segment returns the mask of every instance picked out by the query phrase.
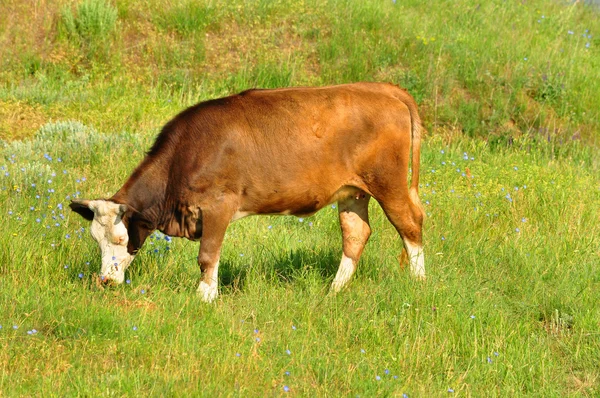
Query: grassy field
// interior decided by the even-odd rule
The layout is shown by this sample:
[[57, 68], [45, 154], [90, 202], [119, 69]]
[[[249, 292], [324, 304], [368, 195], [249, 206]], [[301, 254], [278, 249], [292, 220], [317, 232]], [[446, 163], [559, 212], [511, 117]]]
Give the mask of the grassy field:
[[[433, 396], [599, 396], [600, 388], [600, 84], [595, 72], [600, 66], [598, 12], [578, 3], [555, 1], [489, 2], [443, 1], [425, 7], [423, 2], [261, 1], [32, 1], [7, 0], [0, 5], [0, 39], [0, 269], [0, 396]], [[203, 304], [195, 294], [200, 274], [196, 264], [198, 244], [155, 233], [131, 266], [124, 285], [103, 290], [93, 282], [100, 265], [98, 250], [83, 219], [67, 210], [73, 197], [105, 197], [115, 192], [144, 155], [161, 125], [183, 108], [198, 101], [253, 87], [330, 84], [357, 80], [392, 81], [408, 88], [418, 101], [429, 132], [423, 147], [420, 195], [427, 212], [424, 238], [428, 279], [418, 283], [397, 262], [402, 244], [376, 202], [371, 204], [372, 235], [350, 287], [334, 297], [328, 291], [342, 252], [336, 208], [329, 207], [309, 218], [253, 217], [231, 224], [225, 240], [220, 270], [221, 294], [214, 304]]]

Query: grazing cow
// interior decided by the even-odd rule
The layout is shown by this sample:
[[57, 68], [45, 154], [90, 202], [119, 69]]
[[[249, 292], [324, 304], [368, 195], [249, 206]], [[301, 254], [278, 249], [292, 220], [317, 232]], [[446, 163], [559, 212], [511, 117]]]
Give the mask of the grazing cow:
[[[343, 240], [343, 253], [340, 265], [332, 284], [332, 290], [337, 292], [349, 281], [371, 232], [368, 217], [368, 204], [371, 196], [377, 200], [402, 239], [409, 258], [412, 274], [420, 279], [425, 277], [422, 235], [423, 210], [418, 195], [421, 122], [414, 99], [404, 90], [390, 84], [359, 83], [318, 88], [289, 88], [269, 90], [249, 90], [233, 96], [203, 102], [185, 110], [165, 125], [147, 155], [119, 191], [109, 199], [72, 201], [70, 208], [91, 222], [91, 234], [100, 246], [102, 257], [101, 279], [122, 284], [125, 271], [148, 236], [157, 229], [170, 236], [201, 240], [198, 262], [203, 274], [198, 289], [201, 298], [209, 302], [217, 298], [220, 249], [228, 224], [245, 216], [259, 214], [310, 215], [327, 205], [337, 201]], [[410, 188], [408, 182], [412, 140], [412, 176]]]

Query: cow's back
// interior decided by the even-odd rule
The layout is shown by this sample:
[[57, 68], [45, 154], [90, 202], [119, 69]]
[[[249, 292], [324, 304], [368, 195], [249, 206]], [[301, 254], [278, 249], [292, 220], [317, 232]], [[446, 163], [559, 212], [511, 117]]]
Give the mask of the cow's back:
[[333, 199], [333, 195], [344, 186], [353, 186], [369, 192], [363, 181], [379, 162], [399, 162], [408, 158], [410, 139], [410, 117], [407, 105], [400, 99], [406, 92], [389, 84], [362, 83], [319, 88], [296, 88], [269, 90], [251, 90], [232, 96], [199, 104], [183, 112], [174, 119], [163, 133], [173, 136], [161, 139], [174, 147], [170, 175], [170, 184], [180, 198], [193, 202], [225, 192], [233, 192], [240, 196], [242, 210], [250, 212], [303, 214], [315, 211]]

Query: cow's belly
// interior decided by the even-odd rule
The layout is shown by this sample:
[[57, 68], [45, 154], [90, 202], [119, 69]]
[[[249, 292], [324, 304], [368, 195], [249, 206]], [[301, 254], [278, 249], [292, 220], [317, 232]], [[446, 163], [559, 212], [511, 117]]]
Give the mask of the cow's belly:
[[268, 215], [281, 215], [310, 216], [329, 204], [351, 197], [363, 198], [366, 193], [358, 187], [346, 185], [331, 193], [324, 192], [320, 193], [311, 192], [307, 193], [299, 193], [292, 195], [283, 195], [253, 206], [242, 206], [233, 216], [231, 220], [232, 222], [250, 215], [255, 215], [259, 214]]

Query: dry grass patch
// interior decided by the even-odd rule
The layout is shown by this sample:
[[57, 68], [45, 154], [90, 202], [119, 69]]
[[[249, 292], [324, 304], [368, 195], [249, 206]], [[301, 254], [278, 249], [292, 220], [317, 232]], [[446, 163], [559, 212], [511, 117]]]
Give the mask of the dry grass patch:
[[33, 106], [20, 101], [0, 101], [0, 139], [7, 140], [21, 139], [31, 137], [39, 127], [47, 121], [48, 117], [40, 108], [40, 106]]

